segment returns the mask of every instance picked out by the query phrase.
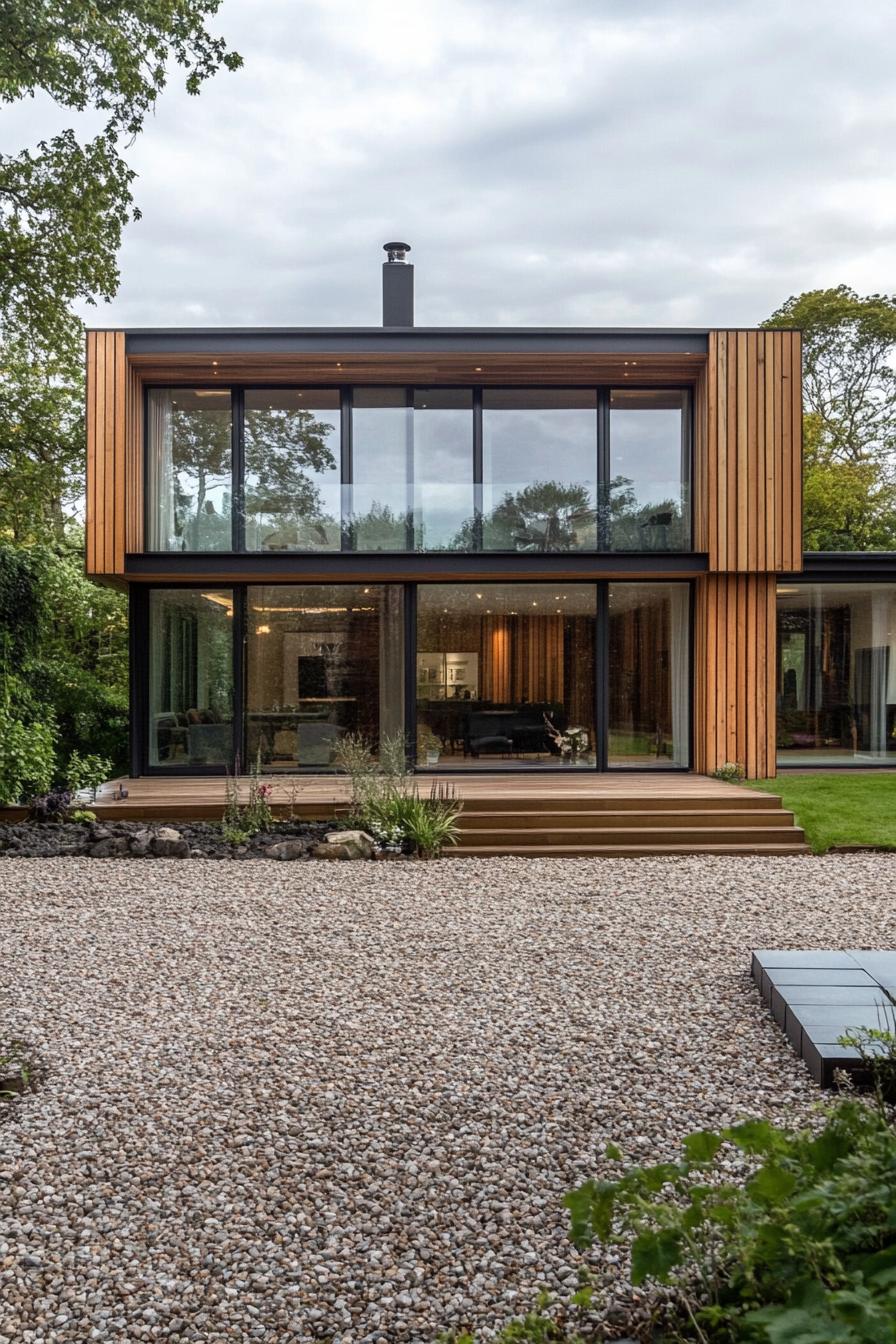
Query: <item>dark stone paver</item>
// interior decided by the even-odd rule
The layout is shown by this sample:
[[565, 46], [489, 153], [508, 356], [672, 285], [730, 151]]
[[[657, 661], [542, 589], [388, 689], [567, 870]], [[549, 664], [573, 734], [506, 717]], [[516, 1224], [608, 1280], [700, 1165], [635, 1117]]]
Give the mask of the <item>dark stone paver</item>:
[[831, 1086], [835, 1068], [861, 1075], [861, 1060], [857, 1050], [838, 1044], [839, 1038], [849, 1031], [864, 1028], [896, 1029], [896, 951], [855, 949], [838, 951], [802, 951], [756, 950], [752, 956], [752, 976], [775, 1019], [820, 1086]]

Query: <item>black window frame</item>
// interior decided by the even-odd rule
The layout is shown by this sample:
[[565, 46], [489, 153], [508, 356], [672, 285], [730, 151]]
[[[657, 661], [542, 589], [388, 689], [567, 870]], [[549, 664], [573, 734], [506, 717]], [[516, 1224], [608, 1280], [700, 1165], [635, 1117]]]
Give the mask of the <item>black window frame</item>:
[[[692, 384], [673, 381], [661, 384], [617, 381], [612, 383], [548, 385], [526, 383], [525, 390], [564, 391], [594, 391], [597, 399], [595, 443], [595, 477], [597, 484], [597, 547], [544, 553], [560, 555], [603, 555], [617, 557], [638, 555], [681, 556], [694, 554], [694, 397]], [[686, 402], [682, 418], [682, 460], [687, 462], [686, 500], [683, 514], [686, 518], [689, 546], [678, 549], [624, 550], [609, 547], [610, 396], [614, 390], [682, 391]], [[415, 392], [426, 389], [463, 390], [472, 392], [471, 468], [474, 505], [473, 524], [474, 548], [455, 553], [514, 557], [528, 552], [483, 548], [483, 392], [521, 390], [505, 385], [467, 382], [434, 384], [378, 383], [328, 384], [322, 381], [273, 384], [263, 381], [227, 383], [231, 398], [231, 452], [232, 550], [233, 555], [260, 555], [266, 552], [245, 549], [245, 393], [249, 391], [318, 390], [332, 388], [340, 398], [340, 425], [341, 547], [327, 554], [352, 554], [360, 556], [421, 555], [446, 555], [452, 551], [416, 549], [410, 544], [400, 551], [356, 549], [351, 532], [351, 491], [354, 473], [352, 396], [356, 390], [392, 390], [405, 395], [407, 405], [413, 410]], [[144, 386], [144, 434], [143, 487], [145, 535], [149, 535], [148, 527], [152, 505], [149, 492], [149, 391], [178, 385], [154, 381]], [[143, 554], [198, 557], [228, 552], [152, 551], [144, 549]], [[290, 557], [312, 557], [322, 552], [295, 548], [277, 554]], [[220, 383], [197, 380], [184, 385], [191, 389], [222, 388]], [[408, 543], [413, 543], [413, 522], [409, 525]]]
[[[225, 776], [234, 769], [246, 770], [245, 751], [246, 713], [247, 589], [265, 581], [261, 578], [248, 581], [167, 581], [132, 585], [130, 591], [130, 681], [131, 687], [130, 758], [131, 776]], [[695, 636], [696, 584], [693, 578], [656, 576], [571, 579], [566, 581], [593, 587], [595, 591], [595, 766], [581, 769], [581, 774], [679, 774], [692, 772], [695, 749]], [[149, 595], [153, 590], [227, 590], [233, 593], [233, 748], [230, 766], [151, 765], [149, 733]], [[688, 723], [687, 764], [646, 766], [608, 765], [609, 619], [609, 588], [612, 583], [653, 587], [667, 583], [688, 584]], [[426, 778], [470, 776], [470, 771], [461, 767], [421, 770], [416, 764], [417, 710], [416, 706], [417, 590], [446, 582], [443, 577], [424, 580], [398, 582], [404, 591], [405, 685], [403, 718], [407, 740], [409, 769]], [[482, 769], [476, 773], [502, 775], [568, 773], [567, 767], [559, 765], [517, 766], [513, 771]], [[520, 576], [519, 580], [495, 577], [481, 582], [540, 584], [548, 589], [557, 585], [557, 579]], [[297, 775], [336, 774], [334, 769], [297, 770]], [[300, 573], [283, 584], [292, 587], [304, 583]], [[389, 585], [390, 579], [376, 580], [371, 572], [371, 580]], [[461, 581], [475, 588], [474, 580]]]

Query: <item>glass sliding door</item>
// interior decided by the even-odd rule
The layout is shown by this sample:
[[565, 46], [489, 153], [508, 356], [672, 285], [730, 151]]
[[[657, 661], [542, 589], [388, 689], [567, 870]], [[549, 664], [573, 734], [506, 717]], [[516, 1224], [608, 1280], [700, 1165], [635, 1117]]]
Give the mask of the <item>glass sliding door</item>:
[[778, 766], [871, 766], [896, 762], [896, 584], [783, 584], [778, 586], [777, 757]]
[[595, 670], [597, 591], [593, 584], [486, 584], [478, 585], [420, 585], [417, 591], [416, 711], [417, 730], [416, 757], [420, 766], [495, 770], [565, 766], [582, 769], [595, 769]]
[[647, 769], [689, 766], [691, 672], [690, 667], [690, 587], [684, 583], [610, 583], [608, 595], [608, 682], [607, 695], [608, 743], [608, 766]]
[[247, 588], [246, 733], [247, 765], [259, 759], [266, 770], [332, 769], [337, 741], [347, 733], [362, 734], [376, 751], [383, 736], [401, 733], [404, 727], [403, 589], [392, 585], [277, 585]]
[[149, 765], [188, 770], [230, 765], [233, 752], [233, 594], [231, 590], [156, 589], [149, 593]]

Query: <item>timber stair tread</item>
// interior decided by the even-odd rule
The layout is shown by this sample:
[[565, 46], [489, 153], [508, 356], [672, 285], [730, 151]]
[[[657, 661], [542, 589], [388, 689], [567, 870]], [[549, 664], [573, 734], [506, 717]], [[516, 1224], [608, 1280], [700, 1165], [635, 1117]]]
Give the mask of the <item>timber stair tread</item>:
[[460, 829], [503, 829], [554, 826], [562, 827], [577, 824], [583, 827], [597, 829], [604, 826], [630, 826], [634, 825], [667, 826], [681, 825], [687, 828], [726, 824], [742, 826], [789, 825], [794, 813], [778, 808], [741, 810], [725, 808], [695, 810], [672, 807], [637, 813], [632, 810], [607, 810], [594, 811], [550, 809], [515, 810], [471, 808], [465, 806], [459, 820]]
[[740, 842], [720, 843], [704, 843], [697, 846], [686, 844], [655, 844], [555, 845], [522, 845], [518, 844], [472, 847], [461, 845], [443, 851], [446, 857], [466, 857], [470, 858], [499, 857], [630, 857], [708, 855], [801, 856], [811, 854], [809, 847], [803, 843], [776, 843], [744, 840]]
[[490, 843], [539, 844], [591, 843], [598, 844], [625, 843], [720, 843], [734, 841], [748, 843], [781, 842], [803, 843], [804, 835], [800, 828], [793, 826], [750, 828], [701, 828], [691, 827], [678, 829], [639, 826], [599, 829], [590, 831], [579, 828], [555, 828], [544, 826], [533, 832], [504, 830], [500, 828], [481, 832], [466, 832], [459, 826], [462, 843], [468, 848], [486, 846]]

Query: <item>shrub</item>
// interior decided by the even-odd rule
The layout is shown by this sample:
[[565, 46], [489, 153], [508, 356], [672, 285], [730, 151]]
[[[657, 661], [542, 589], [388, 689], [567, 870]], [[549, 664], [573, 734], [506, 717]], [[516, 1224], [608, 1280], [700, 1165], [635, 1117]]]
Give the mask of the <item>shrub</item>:
[[261, 770], [261, 754], [259, 748], [254, 766], [250, 773], [249, 796], [245, 804], [240, 803], [238, 781], [228, 775], [226, 785], [226, 804], [221, 826], [223, 836], [230, 844], [241, 845], [259, 833], [268, 831], [273, 823], [273, 816], [269, 801], [273, 792], [273, 786], [263, 781]]
[[725, 782], [736, 783], [742, 782], [745, 777], [745, 772], [743, 767], [739, 763], [731, 762], [727, 762], [710, 773], [711, 777]]
[[107, 780], [113, 769], [113, 762], [108, 758], [93, 754], [81, 755], [76, 751], [71, 754], [66, 771], [66, 782], [74, 792], [90, 789], [94, 798], [99, 787]]
[[375, 759], [369, 742], [361, 736], [349, 734], [342, 738], [335, 752], [336, 767], [349, 776], [352, 790], [346, 822], [368, 832], [382, 845], [397, 846], [405, 843], [422, 858], [437, 858], [445, 845], [457, 843], [457, 821], [462, 805], [451, 789], [433, 784], [428, 797], [421, 798], [417, 785], [406, 764], [406, 745], [403, 735], [384, 736], [380, 745], [379, 762]]
[[54, 718], [48, 714], [43, 721], [29, 721], [14, 713], [10, 706], [0, 703], [0, 804], [15, 804], [32, 795], [46, 792], [52, 783], [55, 766], [56, 727]]
[[[852, 1029], [839, 1038], [839, 1044], [856, 1050], [869, 1077], [879, 1105], [896, 1105], [896, 1032], [893, 1028], [896, 1010], [891, 1009], [882, 1016], [880, 1025], [875, 1028], [868, 1027]], [[889, 1020], [890, 1026], [884, 1025]]]
[[[668, 1339], [777, 1344], [892, 1344], [896, 1337], [896, 1136], [884, 1108], [850, 1100], [830, 1109], [822, 1130], [789, 1132], [766, 1121], [748, 1121], [716, 1133], [699, 1131], [685, 1139], [682, 1159], [628, 1170], [616, 1180], [589, 1181], [567, 1196], [573, 1242], [582, 1248], [596, 1239], [609, 1243], [632, 1233], [631, 1278], [636, 1285], [649, 1280], [674, 1286], [678, 1314], [669, 1327]], [[725, 1167], [716, 1160], [733, 1144], [756, 1167], [743, 1186], [724, 1181]], [[611, 1147], [608, 1157], [621, 1158]]]

